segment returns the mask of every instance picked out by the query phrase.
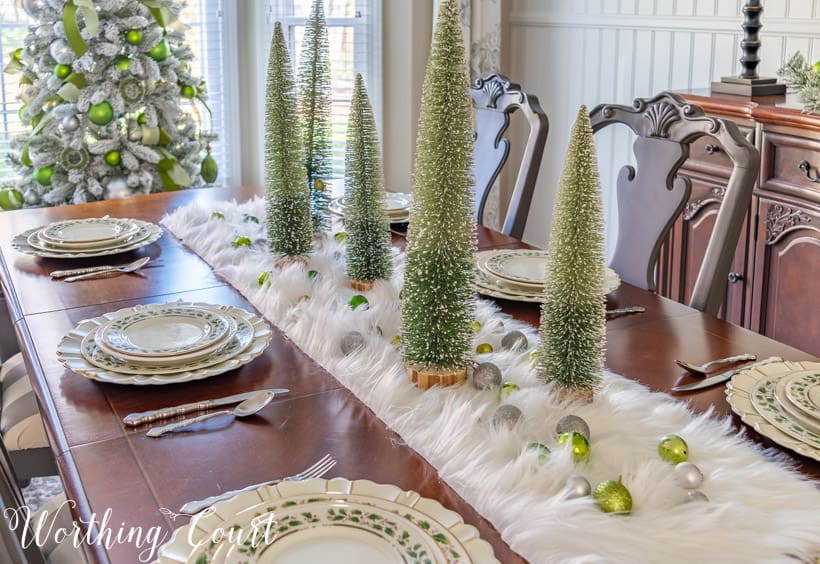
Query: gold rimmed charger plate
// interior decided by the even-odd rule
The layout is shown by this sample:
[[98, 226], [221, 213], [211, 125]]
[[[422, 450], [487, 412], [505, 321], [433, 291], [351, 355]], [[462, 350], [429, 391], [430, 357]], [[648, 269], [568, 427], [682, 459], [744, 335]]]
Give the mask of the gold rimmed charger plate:
[[756, 366], [740, 371], [734, 375], [726, 387], [725, 393], [732, 410], [746, 423], [762, 435], [782, 446], [810, 458], [820, 461], [820, 450], [780, 430], [757, 411], [752, 402], [752, 397], [759, 381], [776, 377], [781, 377], [793, 372], [820, 370], [820, 362], [793, 362], [787, 361], [769, 363]]
[[[193, 517], [191, 523], [176, 530], [170, 541], [159, 549], [159, 564], [170, 564], [207, 562], [211, 564], [248, 564], [333, 562], [337, 564], [358, 564], [362, 562], [389, 562], [413, 564], [459, 562], [465, 564], [493, 564], [497, 563], [490, 545], [482, 539], [475, 528], [464, 523], [462, 518], [436, 501], [388, 484], [378, 484], [365, 480], [336, 478], [286, 482], [246, 492], [216, 504], [206, 512]], [[234, 532], [232, 539], [225, 536], [213, 542], [214, 535], [229, 530]], [[258, 533], [254, 538], [248, 533], [255, 529]]]

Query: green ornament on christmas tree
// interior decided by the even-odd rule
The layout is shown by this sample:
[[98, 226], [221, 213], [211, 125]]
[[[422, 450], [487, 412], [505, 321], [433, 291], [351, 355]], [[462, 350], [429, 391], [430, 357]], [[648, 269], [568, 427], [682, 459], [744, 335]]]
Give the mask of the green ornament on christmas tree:
[[170, 47], [166, 39], [162, 39], [162, 40], [149, 50], [146, 54], [154, 60], [158, 62], [164, 61], [170, 54]]
[[345, 222], [348, 237], [347, 254], [347, 273], [354, 288], [361, 291], [369, 290], [374, 280], [390, 278], [392, 271], [391, 244], [388, 220], [385, 209], [385, 196], [379, 146], [373, 113], [361, 75], [357, 74], [355, 82], [348, 126], [346, 150], [346, 195], [349, 210]]
[[402, 337], [404, 360], [411, 378], [421, 389], [437, 384], [450, 386], [466, 379], [466, 368], [471, 361], [472, 323], [475, 318], [475, 298], [472, 284], [476, 241], [472, 189], [473, 134], [472, 111], [459, 8], [455, 0], [443, 0], [439, 10], [434, 38], [423, 87], [421, 114], [413, 188], [414, 203], [408, 235], [406, 268], [402, 302]]
[[52, 178], [54, 170], [53, 164], [48, 166], [39, 168], [34, 171], [34, 180], [38, 183], [43, 186], [50, 186], [52, 182]]
[[127, 71], [130, 67], [130, 58], [122, 56], [115, 59], [114, 64], [118, 70], [123, 71]]
[[131, 29], [126, 32], [125, 37], [126, 42], [131, 45], [138, 45], [142, 42], [144, 35], [142, 31], [137, 29]]
[[106, 153], [104, 157], [106, 163], [112, 166], [118, 166], [121, 161], [121, 152], [117, 150], [113, 150]]
[[0, 208], [7, 211], [21, 208], [23, 205], [23, 195], [16, 189], [5, 188], [5, 189], [0, 190]]
[[61, 64], [57, 64], [54, 68], [54, 74], [57, 78], [61, 79], [65, 79], [67, 77], [71, 74], [71, 68], [69, 65]]
[[180, 89], [180, 93], [182, 97], [188, 99], [192, 99], [196, 97], [197, 91], [196, 87], [188, 84], [184, 84]]
[[94, 104], [89, 107], [87, 114], [89, 121], [100, 126], [104, 126], [111, 122], [114, 115], [112, 106], [108, 101], [104, 101], [97, 104]]
[[270, 251], [292, 257], [305, 255], [310, 251], [313, 232], [310, 211], [310, 199], [297, 123], [296, 105], [294, 98], [294, 86], [290, 62], [280, 21], [276, 22], [271, 45], [267, 78], [265, 128], [265, 159], [267, 196], [266, 201], [268, 241]]
[[556, 384], [558, 393], [589, 400], [602, 372], [605, 340], [605, 297], [603, 292], [604, 262], [603, 221], [600, 184], [592, 130], [586, 107], [581, 106], [570, 139], [554, 211], [554, 218], [549, 245], [545, 299], [541, 313], [541, 343], [538, 355], [538, 368], [543, 378]]
[[324, 188], [324, 181], [331, 174], [331, 83], [329, 46], [327, 26], [324, 13], [324, 0], [313, 0], [310, 13], [305, 25], [302, 43], [302, 53], [297, 77], [298, 91], [298, 107], [300, 131], [304, 148], [304, 160], [311, 200], [311, 215], [314, 231], [322, 231], [330, 227], [328, 207], [330, 195]]

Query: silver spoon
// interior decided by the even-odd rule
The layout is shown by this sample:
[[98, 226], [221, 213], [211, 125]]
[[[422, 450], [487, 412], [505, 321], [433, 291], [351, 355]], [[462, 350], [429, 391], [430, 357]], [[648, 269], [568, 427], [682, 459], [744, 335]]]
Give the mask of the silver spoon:
[[161, 426], [150, 428], [146, 435], [155, 438], [169, 432], [180, 431], [195, 431], [207, 429], [219, 428], [228, 425], [237, 417], [247, 417], [255, 414], [268, 405], [276, 395], [271, 392], [265, 390], [238, 404], [233, 410], [227, 410], [210, 413]]

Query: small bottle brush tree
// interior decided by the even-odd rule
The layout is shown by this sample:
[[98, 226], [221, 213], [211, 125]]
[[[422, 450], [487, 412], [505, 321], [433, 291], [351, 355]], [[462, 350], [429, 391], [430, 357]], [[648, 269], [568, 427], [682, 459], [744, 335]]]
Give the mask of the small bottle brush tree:
[[310, 213], [310, 200], [297, 122], [297, 114], [291, 65], [280, 21], [276, 22], [272, 39], [266, 85], [265, 130], [265, 158], [267, 199], [266, 204], [268, 241], [270, 251], [290, 257], [305, 256], [311, 248], [312, 228]]
[[311, 201], [311, 213], [314, 231], [321, 231], [329, 228], [328, 209], [330, 196], [325, 183], [331, 171], [331, 83], [328, 34], [323, 5], [323, 0], [314, 0], [305, 26], [302, 47], [302, 54], [297, 77], [299, 105], [300, 128], [305, 151], [304, 160]]
[[475, 231], [473, 202], [471, 193], [473, 146], [472, 112], [459, 9], [456, 0], [444, 0], [441, 4], [423, 88], [420, 126], [416, 150], [417, 156], [413, 187], [414, 202], [408, 235], [407, 258], [402, 305], [403, 324], [402, 343], [404, 358], [410, 377], [423, 389], [435, 384], [449, 385], [465, 380], [472, 339], [471, 326], [475, 309], [473, 282]]
[[181, 100], [188, 99], [204, 105], [207, 97], [203, 81], [191, 74], [192, 51], [185, 41], [184, 28], [175, 21], [183, 3], [173, 0], [160, 3], [125, 0], [107, 0], [103, 2], [23, 2], [26, 12], [39, 21], [30, 27], [22, 48], [15, 51], [5, 72], [20, 73], [20, 94], [24, 105], [20, 116], [28, 130], [14, 140], [10, 159], [20, 176], [16, 186], [26, 206], [64, 205], [166, 190], [174, 190], [215, 180], [216, 164], [209, 155], [203, 168], [203, 146], [196, 121], [181, 109]]
[[541, 313], [539, 367], [542, 377], [557, 384], [560, 392], [581, 399], [590, 399], [603, 369], [605, 342], [604, 249], [601, 190], [592, 129], [586, 107], [582, 106], [572, 130], [554, 211], [554, 218], [548, 250], [548, 263], [545, 299]]
[[346, 197], [349, 204], [349, 210], [345, 223], [348, 237], [347, 248], [347, 271], [353, 287], [361, 291], [370, 289], [374, 280], [391, 278], [392, 265], [389, 223], [386, 212], [381, 160], [375, 121], [371, 105], [361, 75], [357, 74], [355, 82], [348, 125], [346, 148]]

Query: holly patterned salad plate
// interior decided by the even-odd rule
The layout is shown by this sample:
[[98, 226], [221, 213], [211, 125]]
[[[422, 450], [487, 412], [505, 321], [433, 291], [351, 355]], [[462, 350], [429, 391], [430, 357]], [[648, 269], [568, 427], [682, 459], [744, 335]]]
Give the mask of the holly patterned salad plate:
[[430, 563], [488, 564], [497, 562], [490, 545], [481, 539], [476, 528], [465, 524], [458, 514], [445, 508], [436, 501], [391, 485], [378, 484], [365, 480], [352, 481], [342, 478], [284, 482], [242, 493], [193, 516], [190, 523], [177, 530], [169, 542], [160, 548], [158, 563], [163, 564], [234, 564], [245, 563], [310, 564], [318, 562], [332, 562], [336, 564], [358, 564], [366, 562], [419, 564]]

